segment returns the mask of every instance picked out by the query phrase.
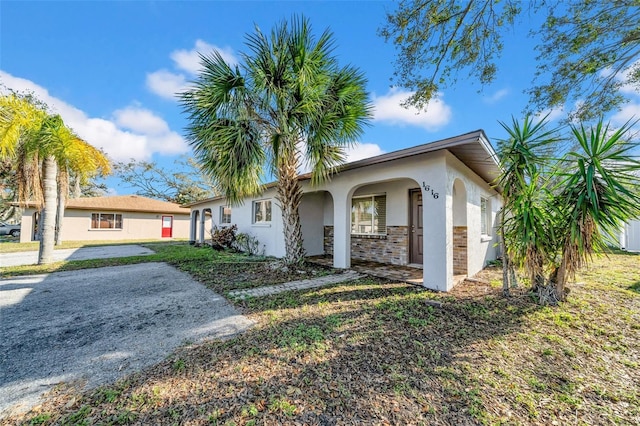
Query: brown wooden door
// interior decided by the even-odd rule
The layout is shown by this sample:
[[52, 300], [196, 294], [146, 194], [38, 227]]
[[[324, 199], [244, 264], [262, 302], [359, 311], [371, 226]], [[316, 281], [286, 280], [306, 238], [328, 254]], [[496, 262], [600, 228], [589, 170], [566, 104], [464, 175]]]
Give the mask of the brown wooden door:
[[410, 221], [409, 225], [410, 239], [410, 263], [423, 264], [423, 203], [421, 189], [415, 189], [410, 191]]

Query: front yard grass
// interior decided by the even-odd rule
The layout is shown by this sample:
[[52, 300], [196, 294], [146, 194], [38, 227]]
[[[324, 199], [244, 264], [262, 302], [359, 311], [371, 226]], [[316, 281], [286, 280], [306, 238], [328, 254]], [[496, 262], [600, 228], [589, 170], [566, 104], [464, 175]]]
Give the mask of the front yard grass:
[[[500, 297], [500, 270], [485, 270], [482, 282], [461, 284], [451, 293], [434, 293], [417, 287], [368, 278], [349, 283], [246, 300], [235, 304], [258, 325], [234, 339], [182, 347], [161, 363], [109, 386], [81, 393], [62, 387], [50, 395], [44, 404], [23, 416], [6, 420], [17, 424], [186, 424], [190, 425], [327, 424], [534, 424], [640, 424], [640, 255], [615, 254], [599, 259], [571, 285], [570, 300], [559, 307], [539, 307], [524, 289], [514, 289], [511, 299]], [[191, 247], [183, 251], [168, 246], [157, 253], [220, 293], [244, 286], [262, 273], [261, 285], [271, 283], [262, 264], [236, 261], [238, 256]], [[288, 272], [291, 276], [311, 274], [311, 270]], [[431, 306], [430, 301], [442, 301], [442, 308]]]

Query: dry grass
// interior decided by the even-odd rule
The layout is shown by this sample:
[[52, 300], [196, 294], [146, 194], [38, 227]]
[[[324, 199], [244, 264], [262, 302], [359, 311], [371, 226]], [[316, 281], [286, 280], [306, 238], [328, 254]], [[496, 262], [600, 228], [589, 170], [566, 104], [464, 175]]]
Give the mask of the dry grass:
[[[640, 256], [617, 254], [598, 261], [579, 277], [568, 302], [557, 308], [539, 307], [523, 289], [517, 289], [509, 300], [500, 296], [500, 271], [490, 269], [481, 273], [486, 283], [466, 283], [448, 294], [437, 294], [406, 285], [367, 279], [342, 285], [245, 301], [238, 305], [259, 325], [233, 340], [184, 347], [158, 365], [113, 385], [84, 393], [74, 392], [72, 388], [60, 388], [40, 407], [20, 418], [11, 418], [6, 422], [29, 424], [176, 424], [188, 425], [330, 424], [640, 424]], [[194, 274], [218, 292], [246, 284], [246, 276], [238, 281], [237, 263], [226, 278], [211, 274], [186, 260], [175, 264]], [[442, 309], [427, 305], [432, 300], [443, 302]]]

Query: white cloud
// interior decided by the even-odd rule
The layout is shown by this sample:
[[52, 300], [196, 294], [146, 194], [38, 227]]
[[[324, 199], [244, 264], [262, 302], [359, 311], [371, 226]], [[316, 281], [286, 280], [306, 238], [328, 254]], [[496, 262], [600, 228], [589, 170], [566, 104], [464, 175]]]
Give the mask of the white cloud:
[[483, 101], [488, 104], [494, 104], [509, 94], [509, 90], [507, 89], [501, 89], [492, 95], [487, 97], [484, 97]]
[[181, 49], [173, 51], [170, 55], [176, 66], [178, 68], [188, 72], [194, 75], [198, 73], [201, 68], [200, 59], [200, 54], [207, 56], [214, 50], [218, 52], [226, 62], [232, 65], [237, 64], [238, 60], [230, 47], [224, 47], [222, 48], [208, 43], [199, 39], [195, 41], [195, 46], [190, 50]]
[[623, 106], [620, 111], [619, 111], [611, 117], [611, 121], [619, 125], [623, 124], [630, 120], [635, 120], [640, 119], [640, 104], [636, 103], [631, 103]]
[[194, 47], [190, 50], [180, 49], [171, 52], [170, 57], [173, 60], [175, 68], [179, 70], [178, 72], [161, 69], [147, 74], [146, 79], [146, 86], [152, 92], [164, 98], [169, 99], [176, 100], [176, 94], [184, 91], [188, 85], [187, 80], [191, 77], [195, 76], [201, 69], [200, 58], [200, 54], [208, 55], [214, 50], [218, 51], [225, 61], [232, 65], [237, 64], [238, 60], [233, 51], [230, 47], [219, 47], [198, 39], [195, 43]]
[[163, 69], [150, 73], [148, 73], [146, 77], [146, 86], [151, 92], [167, 99], [176, 99], [176, 94], [184, 91], [187, 86], [186, 77], [182, 74], [177, 74]]
[[369, 143], [357, 143], [356, 145], [346, 151], [347, 162], [351, 162], [363, 159], [372, 157], [383, 154], [384, 152], [377, 144]]
[[169, 132], [169, 128], [166, 122], [149, 110], [133, 106], [130, 106], [123, 109], [116, 110], [113, 114], [115, 119], [116, 124], [126, 129], [139, 133], [155, 135], [161, 135]]
[[[4, 71], [0, 71], [0, 81], [8, 88], [20, 92], [30, 92], [48, 105], [53, 113], [60, 114], [66, 124], [70, 127], [82, 138], [96, 147], [101, 148], [115, 161], [124, 161], [130, 159], [149, 159], [153, 153], [168, 155], [188, 152], [188, 148], [181, 136], [170, 130], [166, 122], [148, 110], [133, 106], [118, 110], [114, 112], [114, 120], [90, 117], [84, 112], [60, 99], [49, 94], [48, 90], [28, 80], [12, 76]], [[133, 123], [135, 117], [139, 119], [139, 123]]]
[[403, 91], [393, 87], [386, 95], [380, 96], [373, 96], [374, 110], [374, 120], [385, 122], [392, 124], [409, 125], [422, 127], [429, 131], [435, 131], [449, 123], [452, 115], [450, 106], [445, 103], [440, 95], [430, 101], [426, 111], [421, 111], [414, 107], [405, 108], [400, 105], [413, 93], [408, 91]]
[[555, 108], [543, 110], [535, 115], [536, 120], [539, 120], [547, 116], [547, 122], [551, 122], [556, 120], [565, 116], [565, 112], [563, 107], [555, 107]]

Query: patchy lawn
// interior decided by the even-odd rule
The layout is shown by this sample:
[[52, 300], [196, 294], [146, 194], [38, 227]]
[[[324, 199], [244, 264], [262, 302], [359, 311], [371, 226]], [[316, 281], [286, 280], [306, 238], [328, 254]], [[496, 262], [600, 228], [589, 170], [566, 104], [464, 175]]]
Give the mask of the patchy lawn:
[[[5, 419], [9, 423], [36, 424], [182, 424], [187, 425], [318, 424], [640, 424], [640, 255], [618, 254], [602, 259], [576, 279], [568, 302], [557, 308], [537, 306], [525, 290], [517, 289], [509, 300], [500, 297], [500, 270], [487, 270], [481, 274], [487, 283], [463, 284], [448, 294], [438, 294], [407, 285], [369, 279], [318, 289], [292, 292], [237, 303], [259, 325], [233, 340], [183, 347], [160, 364], [113, 385], [84, 393], [75, 393], [72, 387], [60, 387], [43, 405], [20, 418]], [[175, 256], [172, 263], [220, 293], [260, 282], [267, 285], [286, 277], [270, 280], [264, 263], [237, 262], [235, 258], [210, 260], [206, 249], [191, 249], [198, 259]], [[311, 266], [287, 273], [291, 276], [331, 273]], [[432, 300], [442, 302], [442, 308], [429, 305]]]

